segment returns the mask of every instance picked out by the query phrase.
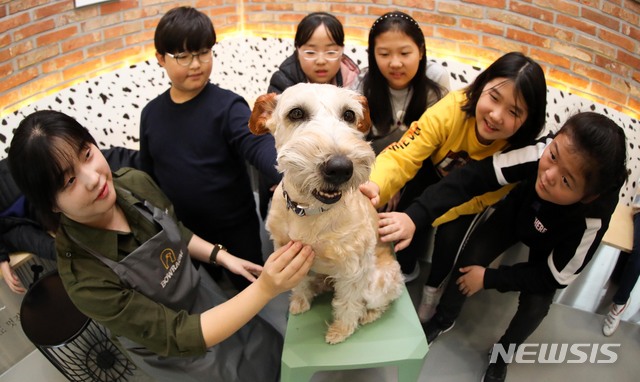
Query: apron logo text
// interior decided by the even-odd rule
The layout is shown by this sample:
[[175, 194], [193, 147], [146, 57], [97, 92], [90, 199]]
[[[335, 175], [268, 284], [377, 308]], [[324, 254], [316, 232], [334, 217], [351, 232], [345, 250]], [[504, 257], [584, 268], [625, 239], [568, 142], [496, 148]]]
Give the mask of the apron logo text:
[[[174, 273], [179, 267], [181, 263], [183, 256], [183, 252], [182, 250], [179, 252], [177, 260], [175, 259], [175, 255], [172, 250], [169, 249], [169, 250], [173, 256], [173, 257], [174, 262], [173, 263], [169, 268], [163, 279], [160, 283], [161, 287], [164, 289], [171, 279]], [[170, 259], [166, 257], [162, 257], [163, 260], [166, 259]], [[166, 249], [163, 253], [167, 252], [167, 250]], [[163, 265], [165, 265], [165, 262], [163, 261]], [[166, 265], [165, 268], [167, 268]]]

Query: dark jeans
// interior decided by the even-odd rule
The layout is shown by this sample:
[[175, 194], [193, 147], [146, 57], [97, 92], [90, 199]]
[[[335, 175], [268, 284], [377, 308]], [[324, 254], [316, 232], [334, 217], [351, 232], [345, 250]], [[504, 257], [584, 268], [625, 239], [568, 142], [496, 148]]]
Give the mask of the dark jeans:
[[[408, 181], [403, 189], [396, 211], [404, 211], [413, 201], [416, 197], [420, 196], [427, 187], [441, 180], [430, 159], [427, 159], [414, 177]], [[410, 274], [414, 269], [419, 259], [427, 253], [429, 232], [433, 228], [429, 227], [426, 231], [415, 233], [411, 243], [408, 247], [396, 253], [397, 259], [404, 274]]]
[[[433, 317], [443, 327], [448, 327], [457, 319], [467, 297], [459, 291], [456, 281], [461, 275], [458, 268], [471, 265], [478, 265], [486, 267], [501, 254], [506, 250], [518, 242], [515, 227], [514, 208], [499, 204], [491, 216], [487, 220], [476, 227], [470, 236], [453, 269], [437, 309], [437, 314]], [[506, 346], [511, 343], [519, 345], [536, 329], [547, 314], [555, 293], [554, 291], [540, 293], [520, 292], [518, 309], [511, 321], [507, 330], [499, 342]], [[528, 257], [532, 258], [531, 250]]]
[[450, 222], [442, 224], [437, 227], [431, 264], [431, 269], [427, 280], [426, 285], [437, 288], [441, 285], [451, 270], [456, 260], [456, 256], [467, 231], [476, 215], [463, 215]]
[[633, 289], [640, 274], [640, 213], [636, 213], [633, 218], [634, 226], [633, 250], [630, 252], [623, 271], [618, 289], [613, 298], [613, 303], [620, 305], [626, 304]]

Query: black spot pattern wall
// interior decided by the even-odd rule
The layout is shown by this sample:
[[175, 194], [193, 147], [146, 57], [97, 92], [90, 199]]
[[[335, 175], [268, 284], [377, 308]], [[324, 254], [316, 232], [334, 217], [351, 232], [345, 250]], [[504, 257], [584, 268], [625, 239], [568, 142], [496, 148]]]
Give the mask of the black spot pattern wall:
[[[50, 109], [62, 111], [74, 117], [91, 131], [101, 147], [122, 146], [138, 149], [139, 121], [142, 108], [152, 99], [169, 88], [169, 80], [164, 71], [155, 61], [142, 62], [101, 76], [76, 85], [44, 98], [2, 118], [0, 122], [0, 158], [6, 157], [13, 131], [23, 117], [37, 110]], [[281, 62], [293, 52], [293, 41], [289, 39], [265, 38], [231, 38], [219, 42], [214, 48], [214, 60], [211, 81], [244, 97], [251, 107], [258, 96], [266, 92], [270, 78]], [[547, 97], [547, 125], [544, 131], [556, 131], [569, 116], [580, 111], [594, 111], [606, 115], [625, 129], [628, 142], [628, 159], [629, 181], [621, 191], [622, 202], [629, 203], [640, 175], [640, 151], [638, 147], [640, 125], [639, 121], [617, 111], [581, 97], [549, 87]], [[470, 83], [483, 68], [448, 60], [435, 59], [450, 72], [452, 89], [458, 89]], [[366, 48], [362, 46], [347, 46], [345, 52], [361, 67], [367, 66]]]

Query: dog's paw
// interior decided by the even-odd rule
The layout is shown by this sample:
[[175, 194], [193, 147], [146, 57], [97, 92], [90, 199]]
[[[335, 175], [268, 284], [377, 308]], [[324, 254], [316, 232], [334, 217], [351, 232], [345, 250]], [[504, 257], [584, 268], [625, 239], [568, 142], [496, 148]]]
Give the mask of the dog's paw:
[[310, 303], [308, 300], [301, 296], [296, 295], [292, 295], [289, 307], [289, 312], [294, 315], [306, 312], [310, 309]]
[[325, 341], [330, 344], [336, 344], [342, 342], [351, 335], [353, 334], [356, 328], [354, 325], [349, 325], [343, 322], [339, 321], [334, 321], [329, 327], [325, 336]]
[[366, 324], [370, 323], [376, 320], [381, 316], [385, 309], [375, 308], [377, 309], [367, 309], [366, 313], [359, 319], [359, 323], [363, 325]]

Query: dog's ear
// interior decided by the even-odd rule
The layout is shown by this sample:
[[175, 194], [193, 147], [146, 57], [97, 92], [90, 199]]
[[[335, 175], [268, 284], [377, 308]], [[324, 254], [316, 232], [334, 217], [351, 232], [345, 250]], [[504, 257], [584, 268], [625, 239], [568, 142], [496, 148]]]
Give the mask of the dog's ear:
[[361, 103], [362, 107], [363, 115], [363, 119], [357, 123], [357, 129], [366, 135], [368, 133], [372, 126], [369, 109], [367, 98], [362, 95], [360, 95], [355, 98]]
[[267, 125], [267, 123], [276, 107], [277, 101], [277, 93], [270, 93], [259, 96], [255, 102], [249, 122], [249, 128], [254, 135], [261, 135], [269, 132]]

